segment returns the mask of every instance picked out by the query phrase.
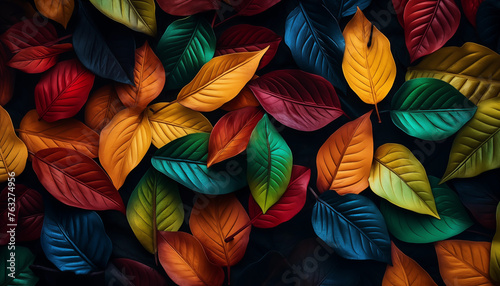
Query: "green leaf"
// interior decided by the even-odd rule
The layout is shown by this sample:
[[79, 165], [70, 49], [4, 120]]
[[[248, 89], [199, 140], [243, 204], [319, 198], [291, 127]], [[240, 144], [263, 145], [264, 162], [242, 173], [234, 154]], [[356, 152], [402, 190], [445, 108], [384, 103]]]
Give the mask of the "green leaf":
[[170, 24], [158, 43], [156, 51], [165, 69], [167, 77], [165, 86], [169, 89], [177, 89], [182, 87], [191, 81], [203, 65], [213, 58], [216, 46], [216, 38], [213, 30], [209, 23], [202, 17], [192, 16], [177, 20]]
[[441, 219], [437, 219], [427, 215], [418, 214], [395, 206], [385, 201], [381, 202], [380, 209], [385, 219], [389, 231], [399, 240], [410, 243], [430, 243], [446, 239], [459, 234], [468, 228], [473, 225], [473, 223], [456, 193], [446, 185], [439, 185], [439, 179], [435, 177], [429, 176], [429, 181], [431, 185], [437, 209]]
[[154, 168], [181, 184], [197, 192], [205, 194], [214, 195], [225, 194], [233, 192], [246, 186], [245, 170], [241, 167], [245, 166], [239, 163], [237, 159], [229, 160], [211, 167], [207, 168], [208, 149], [209, 133], [192, 133], [172, 141], [156, 151], [151, 161]]
[[457, 132], [466, 122], [470, 120], [478, 108], [451, 85], [441, 80], [430, 78], [420, 78], [405, 82], [394, 96], [392, 100], [391, 116], [392, 120], [396, 126], [409, 135], [425, 140], [441, 140], [447, 138]]
[[457, 134], [452, 145], [447, 168], [441, 182], [447, 181], [453, 178], [466, 178], [476, 176], [483, 172], [500, 167], [500, 98], [493, 98], [480, 103], [474, 116]]
[[374, 157], [369, 178], [369, 183], [370, 187], [375, 194], [402, 208], [422, 214], [430, 215], [439, 218], [431, 188], [425, 169], [415, 156], [403, 145], [392, 143], [387, 143], [377, 148]]
[[[29, 267], [35, 261], [35, 256], [28, 248], [19, 246], [15, 246], [15, 250], [10, 250], [8, 246], [2, 246], [0, 249], [0, 259], [2, 262], [2, 266], [0, 270], [0, 285], [5, 286], [32, 286], [36, 285], [39, 279], [32, 271]], [[12, 270], [16, 271], [13, 279], [10, 269], [11, 263], [8, 261], [11, 257], [11, 252], [15, 253], [15, 262]]]
[[264, 213], [281, 198], [287, 187], [290, 180], [293, 160], [291, 151], [287, 144], [274, 127], [266, 114], [259, 122], [254, 129], [251, 135], [247, 148], [247, 178], [252, 196], [261, 208]]
[[157, 230], [164, 231], [178, 231], [182, 224], [184, 219], [184, 213], [183, 206], [176, 183], [172, 181], [154, 169], [149, 169], [139, 182], [132, 193], [128, 202], [126, 214], [128, 222], [137, 238], [146, 249], [151, 253], [157, 253]]
[[124, 25], [135, 31], [141, 32], [151, 36], [155, 36], [157, 32], [157, 28], [155, 14], [155, 0], [90, 0], [91, 3], [102, 13], [111, 19]]

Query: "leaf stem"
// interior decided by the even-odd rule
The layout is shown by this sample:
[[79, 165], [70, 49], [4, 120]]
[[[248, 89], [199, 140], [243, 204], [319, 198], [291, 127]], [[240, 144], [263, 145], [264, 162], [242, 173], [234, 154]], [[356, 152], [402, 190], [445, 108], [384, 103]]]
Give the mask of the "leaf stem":
[[228, 264], [227, 269], [227, 285], [230, 285], [230, 267]]
[[177, 98], [176, 100], [170, 102], [161, 108], [157, 110], [156, 111], [151, 108], [150, 109], [149, 107], [150, 111], [152, 111], [154, 115], [155, 114], [160, 111], [177, 102]]
[[248, 227], [260, 217], [261, 214], [262, 216], [262, 211], [260, 211], [260, 213], [253, 218], [242, 227], [232, 234], [230, 235], [224, 240], [226, 243], [231, 241], [235, 239], [233, 238]]
[[308, 189], [314, 196], [316, 200], [318, 200], [318, 196], [314, 190], [310, 187], [308, 187]]
[[231, 16], [223, 20], [214, 26], [214, 28], [216, 28], [226, 22], [234, 18], [239, 15], [239, 13], [235, 13], [237, 14], [234, 14]]
[[376, 102], [374, 105], [375, 107], [376, 113], [378, 118], [378, 122], [381, 123], [381, 119], [378, 109]]
[[213, 29], [218, 13], [217, 9], [215, 12], [214, 10], [214, 15], [212, 21], [211, 26]]

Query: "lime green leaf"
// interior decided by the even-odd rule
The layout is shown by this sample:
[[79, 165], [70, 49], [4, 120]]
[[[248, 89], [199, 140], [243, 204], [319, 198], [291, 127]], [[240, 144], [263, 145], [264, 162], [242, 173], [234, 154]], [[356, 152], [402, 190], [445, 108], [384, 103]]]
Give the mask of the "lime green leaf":
[[290, 180], [293, 159], [291, 150], [278, 132], [274, 127], [266, 114], [259, 122], [254, 129], [251, 135], [247, 148], [247, 178], [252, 196], [261, 208], [264, 213], [273, 205], [278, 201], [285, 191]]
[[419, 213], [433, 216], [439, 218], [431, 188], [427, 176], [425, 169], [409, 149], [402, 145], [393, 143], [388, 143], [379, 147], [375, 152], [369, 179], [370, 187], [375, 194], [402, 208]]
[[203, 65], [213, 58], [215, 52], [216, 42], [216, 38], [213, 30], [209, 23], [202, 17], [193, 16], [177, 20], [170, 24], [158, 43], [156, 51], [165, 69], [167, 77], [165, 86], [169, 89], [176, 89], [181, 88], [191, 81]]
[[441, 80], [430, 78], [420, 78], [405, 82], [394, 96], [392, 100], [391, 117], [394, 124], [407, 134], [425, 140], [442, 140], [456, 133], [466, 122], [470, 120], [476, 111], [477, 107], [452, 86]]
[[451, 149], [447, 168], [441, 182], [447, 181], [453, 178], [466, 178], [475, 176], [483, 172], [500, 167], [500, 98], [494, 98], [480, 103], [474, 117], [457, 133]]
[[183, 206], [176, 183], [172, 181], [154, 169], [149, 169], [142, 178], [132, 193], [128, 202], [126, 214], [128, 222], [137, 238], [147, 251], [151, 253], [157, 253], [157, 231], [177, 231], [182, 225], [184, 218], [184, 213]]

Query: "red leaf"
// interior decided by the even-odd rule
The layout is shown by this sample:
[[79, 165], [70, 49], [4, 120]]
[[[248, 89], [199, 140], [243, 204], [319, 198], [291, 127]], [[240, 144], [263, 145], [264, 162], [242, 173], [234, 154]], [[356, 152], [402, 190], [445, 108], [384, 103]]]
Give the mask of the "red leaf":
[[133, 260], [124, 258], [113, 259], [113, 263], [124, 276], [135, 286], [148, 286], [152, 285], [157, 286], [166, 286], [167, 284], [166, 280], [159, 272], [152, 268], [148, 266]]
[[269, 29], [263, 27], [241, 24], [229, 28], [221, 35], [217, 42], [217, 48], [215, 52], [215, 56], [218, 56], [226, 54], [241, 52], [250, 52], [263, 50], [268, 46], [270, 47], [261, 60], [258, 69], [261, 69], [269, 63], [275, 55], [282, 38]]
[[404, 11], [404, 19], [405, 41], [412, 62], [421, 57], [432, 53], [442, 47], [455, 33], [460, 23], [460, 11], [454, 0], [409, 0]]
[[257, 98], [264, 109], [285, 126], [302, 131], [312, 131], [317, 130], [325, 126], [343, 114], [338, 97], [334, 88], [330, 82], [320, 76], [308, 73], [298, 70], [277, 70], [264, 75], [248, 83], [248, 86]]
[[483, 1], [484, 0], [461, 0], [462, 8], [466, 17], [471, 24], [475, 27], [476, 27], [476, 16], [479, 6]]
[[404, 10], [408, 1], [409, 0], [392, 0], [393, 6], [395, 11], [397, 15], [398, 20], [401, 26], [404, 27], [404, 18], [403, 20], [404, 14]]
[[230, 5], [234, 7], [238, 11], [238, 15], [245, 16], [252, 16], [263, 12], [281, 1], [282, 0], [229, 0]]
[[61, 148], [50, 148], [39, 151], [34, 155], [32, 163], [34, 170], [42, 184], [54, 197], [66, 205], [89, 210], [117, 210], [125, 213], [125, 207], [121, 197], [104, 171], [98, 164], [89, 157], [73, 150]]
[[3, 106], [9, 102], [13, 95], [14, 82], [15, 74], [13, 70], [7, 66], [8, 59], [6, 51], [4, 49], [3, 45], [0, 44], [0, 105]]
[[7, 63], [10, 67], [15, 68], [27, 73], [40, 73], [46, 71], [57, 63], [58, 55], [72, 49], [72, 44], [68, 43], [63, 44], [57, 44], [50, 47], [40, 46], [29, 47], [22, 50], [15, 54], [11, 60]]
[[247, 107], [227, 113], [219, 120], [213, 129], [210, 135], [208, 151], [207, 167], [235, 156], [239, 154], [245, 150], [249, 141], [252, 131], [264, 114], [259, 108], [253, 107]]
[[[10, 236], [7, 232], [10, 228], [7, 224], [17, 224], [15, 232], [16, 241], [30, 241], [38, 239], [40, 236], [44, 214], [43, 200], [41, 194], [34, 190], [20, 184], [16, 184], [12, 193], [7, 186], [0, 194], [0, 245], [4, 245], [8, 243]], [[14, 221], [9, 221], [9, 214], [8, 203], [12, 202], [12, 198], [15, 198], [15, 216], [11, 217]], [[9, 195], [10, 192], [14, 195]]]
[[220, 4], [218, 0], [158, 0], [156, 1], [162, 10], [169, 14], [177, 16], [188, 16], [207, 11], [213, 10], [217, 10], [220, 8]]
[[251, 195], [249, 199], [249, 215], [252, 220], [252, 225], [259, 228], [272, 228], [293, 218], [304, 206], [306, 199], [306, 192], [310, 180], [311, 172], [309, 168], [297, 165], [294, 165], [292, 169], [291, 179], [286, 191], [276, 204], [269, 208], [265, 215], [263, 214], [261, 209]]
[[42, 76], [35, 88], [35, 97], [36, 109], [40, 117], [46, 121], [50, 122], [71, 117], [77, 114], [87, 100], [90, 91], [93, 86], [95, 75], [89, 72], [77, 59], [64, 61], [59, 63], [53, 68]]
[[57, 33], [55, 27], [49, 22], [39, 16], [35, 16], [34, 18], [25, 20], [14, 25], [8, 30], [0, 36], [0, 40], [7, 46], [12, 53], [15, 53], [22, 49], [35, 46], [41, 46], [45, 45], [48, 46], [52, 43], [57, 43]]

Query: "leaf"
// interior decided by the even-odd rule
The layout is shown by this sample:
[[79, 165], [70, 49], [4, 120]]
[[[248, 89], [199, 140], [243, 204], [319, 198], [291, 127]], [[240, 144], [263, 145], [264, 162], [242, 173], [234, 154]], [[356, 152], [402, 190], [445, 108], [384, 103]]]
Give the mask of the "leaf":
[[121, 197], [104, 171], [97, 163], [90, 158], [76, 151], [62, 148], [48, 148], [35, 153], [32, 164], [35, 172], [39, 180], [49, 193], [61, 202], [67, 205], [83, 209], [92, 210], [116, 210], [125, 213], [125, 207]]
[[225, 239], [235, 231], [249, 224], [250, 220], [244, 208], [235, 196], [231, 195], [217, 196], [210, 199], [205, 198], [202, 203], [200, 198], [197, 199], [192, 210], [189, 222], [190, 229], [194, 237], [198, 239], [202, 245], [210, 261], [219, 266], [227, 266], [228, 268], [238, 263], [244, 257], [249, 240], [250, 232], [251, 228], [247, 228], [237, 235], [233, 240], [226, 242]]
[[75, 209], [59, 209], [57, 213], [53, 209], [46, 213], [44, 220], [40, 242], [41, 246], [46, 257], [50, 261], [61, 271], [69, 271], [79, 274], [87, 274], [90, 272], [105, 268], [111, 254], [112, 248], [112, 243], [110, 239], [106, 234], [103, 222], [96, 212], [92, 211], [86, 211]]
[[259, 101], [263, 108], [277, 120], [286, 126], [302, 131], [315, 131], [325, 126], [343, 114], [340, 106], [340, 102], [332, 85], [326, 80], [319, 76], [298, 70], [278, 70], [266, 74], [256, 79], [249, 82], [248, 86]]
[[152, 135], [151, 128], [146, 115], [136, 110], [129, 109], [125, 109], [116, 114], [106, 127], [101, 131], [99, 147], [99, 159], [101, 164], [111, 178], [114, 186], [118, 189], [122, 186], [127, 176], [141, 161], [150, 147]]
[[72, 39], [75, 52], [82, 64], [96, 75], [122, 83], [128, 84], [132, 84], [134, 79], [134, 67], [135, 61], [134, 56], [136, 48], [134, 37], [131, 33], [124, 32], [121, 26], [113, 22], [106, 22], [107, 29], [98, 26], [95, 19], [91, 16], [91, 6], [80, 2], [76, 17], [75, 24], [75, 28]]
[[500, 95], [500, 55], [487, 48], [475, 43], [468, 42], [461, 47], [445, 47], [424, 58], [417, 66], [409, 67], [406, 76], [406, 81], [414, 78], [429, 77], [440, 79], [451, 84], [466, 97], [475, 104], [488, 99], [496, 97]]
[[168, 276], [176, 283], [180, 285], [196, 285], [219, 286], [223, 284], [224, 280], [224, 272], [221, 268], [210, 263], [206, 256], [202, 246], [198, 240], [189, 234], [184, 232], [159, 232], [158, 241], [159, 258], [160, 262]]
[[500, 52], [500, 23], [496, 16], [500, 11], [500, 3], [490, 0], [486, 0], [481, 3], [477, 12], [477, 32], [480, 39], [482, 43], [489, 47], [497, 52]]
[[212, 10], [219, 10], [220, 6], [219, 1], [207, 0], [156, 0], [161, 9], [165, 12], [171, 15], [180, 16], [188, 16]]
[[384, 217], [390, 233], [398, 239], [405, 242], [412, 243], [430, 243], [450, 238], [461, 233], [473, 225], [466, 210], [463, 206], [458, 197], [447, 185], [439, 185], [439, 179], [435, 177], [429, 176], [429, 181], [431, 185], [437, 209], [440, 219], [408, 211], [397, 207], [385, 201], [381, 201], [380, 210]]
[[346, 17], [355, 14], [358, 6], [360, 10], [363, 10], [371, 4], [371, 0], [343, 0], [339, 1], [335, 0], [324, 0], [325, 5], [328, 10], [332, 13], [335, 18], [339, 20], [344, 17]]
[[24, 170], [28, 156], [28, 152], [25, 144], [16, 136], [10, 116], [8, 112], [4, 108], [0, 106], [0, 182], [6, 182], [13, 172], [14, 176], [19, 176]]
[[293, 165], [291, 175], [290, 181], [285, 192], [277, 202], [267, 210], [266, 214], [263, 214], [260, 207], [250, 194], [248, 205], [249, 216], [252, 218], [252, 225], [259, 228], [272, 228], [291, 219], [298, 214], [305, 204], [307, 195], [307, 189], [311, 175], [311, 170], [305, 166]]
[[404, 28], [404, 10], [409, 0], [392, 0], [393, 6], [394, 9], [397, 15], [398, 20], [401, 26]]
[[465, 286], [488, 285], [494, 285], [489, 276], [489, 265], [491, 242], [482, 242], [455, 240], [435, 242], [435, 247], [438, 259], [440, 274], [447, 285], [461, 285]]
[[41, 73], [45, 71], [54, 66], [57, 62], [59, 54], [72, 50], [72, 44], [68, 43], [64, 44], [57, 44], [50, 47], [40, 46], [29, 47], [22, 50], [15, 54], [10, 60], [7, 64], [11, 67], [22, 71], [28, 73]]
[[391, 105], [391, 119], [396, 126], [409, 135], [425, 140], [431, 140], [436, 141], [448, 138], [454, 134], [465, 124], [472, 118], [477, 108], [458, 91], [451, 85], [441, 80], [430, 78], [411, 79], [404, 83], [393, 97]]
[[[228, 102], [221, 106], [221, 109], [228, 111], [232, 111], [241, 108], [254, 106], [255, 107], [260, 106], [260, 104], [251, 90], [248, 86], [248, 83], [240, 92], [238, 95]], [[257, 78], [259, 77], [255, 75], [252, 79], [252, 80]]]
[[73, 13], [74, 8], [75, 4], [74, 5], [74, 0], [35, 0], [35, 4], [37, 9], [42, 15], [59, 23], [65, 28], [66, 28], [69, 21]]
[[473, 26], [476, 27], [476, 15], [479, 7], [483, 0], [461, 0], [461, 3], [463, 11], [466, 17]]
[[252, 16], [263, 12], [267, 10], [282, 0], [229, 0], [229, 4], [238, 11], [237, 15], [244, 16]]
[[97, 132], [100, 133], [103, 128], [107, 125], [118, 112], [125, 108], [125, 107], [121, 102], [115, 89], [113, 85], [109, 84], [102, 87], [93, 92], [88, 100], [86, 104], [85, 111], [85, 124], [86, 124]]
[[193, 16], [177, 20], [170, 24], [160, 40], [156, 49], [158, 55], [165, 69], [166, 75], [166, 89], [176, 89], [181, 88], [187, 84], [192, 80], [203, 65], [213, 58], [215, 49], [216, 39], [213, 29], [210, 25], [204, 18], [196, 16]]
[[355, 15], [346, 26], [343, 32], [345, 40], [345, 54], [342, 64], [342, 69], [345, 77], [350, 87], [364, 103], [375, 105], [376, 112], [379, 118], [377, 104], [384, 99], [392, 88], [396, 75], [396, 67], [394, 59], [391, 52], [389, 40], [367, 19], [359, 8]]
[[72, 149], [92, 158], [96, 158], [98, 154], [99, 135], [78, 120], [71, 118], [56, 121], [50, 123], [40, 119], [35, 109], [26, 114], [21, 122], [20, 127], [18, 131], [20, 139], [25, 143], [29, 151], [35, 153], [43, 149], [60, 147], [63, 148]]
[[184, 220], [184, 211], [183, 206], [176, 183], [170, 180], [154, 169], [149, 169], [136, 186], [129, 199], [127, 207], [127, 219], [131, 228], [139, 241], [150, 253], [157, 253], [157, 231], [178, 231]]
[[83, 107], [93, 86], [95, 76], [80, 64], [79, 60], [73, 59], [57, 63], [51, 70], [44, 74], [38, 83], [35, 88], [35, 97], [36, 109], [41, 119], [50, 122], [71, 117], [77, 114], [79, 110]]
[[193, 80], [182, 89], [178, 94], [177, 101], [184, 106], [197, 111], [206, 112], [213, 111], [235, 97], [246, 84], [253, 76], [258, 66], [261, 59], [266, 52], [268, 48], [257, 52], [247, 52], [224, 55], [214, 58], [205, 64], [200, 70]]
[[409, 149], [402, 145], [393, 143], [387, 143], [377, 148], [372, 165], [369, 180], [370, 187], [375, 194], [387, 200], [391, 203], [402, 208], [418, 213], [432, 216], [439, 219], [439, 215], [435, 203], [430, 184], [427, 177], [426, 171], [422, 165]]
[[208, 150], [207, 167], [235, 156], [243, 152], [246, 148], [253, 130], [264, 114], [260, 109], [253, 107], [247, 107], [230, 112], [223, 116], [216, 124], [210, 135]]
[[490, 257], [489, 272], [492, 280], [496, 282], [500, 282], [500, 250], [499, 246], [500, 238], [500, 204], [499, 204], [496, 209], [496, 221], [497, 231], [496, 231], [492, 241], [491, 248]]
[[457, 30], [460, 23], [460, 11], [454, 0], [409, 0], [406, 5], [404, 11], [404, 20], [405, 42], [410, 55], [411, 62], [421, 57], [432, 53], [444, 46], [449, 39], [454, 35]]
[[125, 275], [134, 286], [147, 286], [151, 285], [160, 286], [164, 286], [168, 285], [165, 278], [156, 270], [148, 266], [137, 261], [125, 258], [117, 258], [112, 261], [115, 266]]
[[390, 240], [384, 220], [381, 214], [373, 202], [367, 198], [360, 195], [348, 194], [341, 196], [333, 191], [328, 191], [321, 194], [314, 206], [312, 217], [312, 223], [315, 233], [329, 246], [333, 248], [338, 255], [348, 259], [364, 260], [371, 259], [383, 262], [390, 263]]
[[291, 151], [287, 144], [272, 124], [269, 119], [266, 113], [253, 130], [247, 148], [247, 178], [251, 194], [262, 210], [264, 214], [278, 201], [285, 192], [291, 178], [292, 164], [293, 159]]
[[246, 24], [239, 24], [231, 27], [224, 31], [217, 41], [217, 48], [215, 51], [215, 56], [240, 52], [248, 52], [264, 50], [268, 45], [269, 48], [263, 57], [258, 68], [261, 69], [271, 62], [277, 51], [282, 38], [271, 30], [264, 27], [254, 26]]
[[220, 166], [222, 168], [207, 168], [208, 148], [209, 134], [205, 133], [193, 133], [172, 141], [164, 146], [155, 153], [151, 161], [154, 168], [181, 184], [194, 191], [204, 194], [217, 195], [231, 193], [246, 186], [245, 173], [238, 161], [232, 161], [231, 164]]
[[393, 265], [388, 265], [382, 282], [382, 286], [397, 286], [401, 285], [416, 286], [423, 285], [434, 286], [438, 286], [431, 277], [419, 264], [399, 250], [394, 243], [391, 243], [391, 258]]
[[91, 3], [102, 13], [111, 19], [126, 26], [131, 29], [138, 32], [144, 33], [150, 36], [155, 36], [157, 31], [155, 12], [155, 8], [156, 8], [154, 0], [90, 0]]
[[305, 2], [299, 2], [299, 6], [294, 9], [288, 16], [285, 25], [285, 33], [284, 40], [290, 49], [293, 57], [298, 66], [306, 72], [314, 73], [323, 77], [329, 81], [336, 87], [345, 93], [346, 87], [345, 81], [342, 77], [341, 63], [345, 47], [345, 41], [339, 26], [335, 18], [322, 6]]
[[353, 193], [358, 194], [367, 188], [369, 184], [368, 179], [373, 156], [373, 142], [372, 125], [370, 120], [371, 110], [369, 112], [357, 119], [347, 123], [335, 131], [320, 148], [317, 155], [316, 162], [318, 172], [317, 185], [318, 191], [321, 193], [328, 190], [333, 190], [342, 195], [348, 193]]
[[7, 286], [21, 285], [26, 286], [35, 286], [39, 279], [32, 271], [29, 267], [34, 263], [36, 257], [27, 247], [19, 246], [15, 247], [14, 277], [10, 276], [9, 264], [9, 260], [12, 256], [11, 257], [12, 251], [6, 246], [4, 247], [0, 247], [0, 258], [3, 263], [5, 263], [0, 275], [0, 284]]
[[39, 16], [35, 16], [35, 17], [24, 20], [15, 24], [0, 36], [0, 39], [12, 53], [16, 53], [23, 49], [36, 46], [44, 46], [52, 43], [56, 43], [58, 35], [54, 26], [50, 22], [43, 25], [39, 25], [45, 21]]
[[[14, 87], [15, 75], [14, 70], [8, 67], [7, 63], [9, 59], [3, 45], [0, 45], [0, 106], [5, 106], [11, 99], [13, 95]], [[1, 40], [1, 35], [0, 38]]]
[[[16, 184], [15, 187], [5, 187], [0, 194], [0, 245], [7, 245], [10, 239], [10, 235], [9, 231], [12, 223], [16, 224], [15, 231], [15, 238], [17, 242], [35, 240], [39, 239], [44, 215], [43, 199], [40, 193], [21, 184]], [[15, 199], [14, 208], [8, 203], [12, 201], [12, 194], [14, 194]], [[15, 214], [15, 216], [9, 215], [9, 213]]]
[[[208, 133], [212, 131], [212, 126], [209, 120], [200, 113], [186, 108], [178, 103], [156, 103], [147, 110], [148, 118], [152, 128], [152, 143], [158, 148], [160, 148], [172, 141], [188, 134], [197, 133]], [[159, 110], [155, 114], [152, 110]]]
[[483, 102], [479, 105], [475, 115], [458, 133], [453, 142], [451, 149], [447, 167], [441, 182], [444, 182], [454, 178], [466, 178], [475, 176], [485, 171], [500, 167], [500, 159], [499, 155], [500, 141], [500, 98], [495, 98]]
[[135, 58], [134, 79], [134, 85], [122, 84], [116, 85], [116, 91], [123, 104], [127, 107], [138, 107], [142, 109], [145, 109], [149, 103], [157, 97], [161, 92], [165, 84], [165, 72], [163, 66], [150, 47], [147, 40], [144, 45], [136, 50]]

